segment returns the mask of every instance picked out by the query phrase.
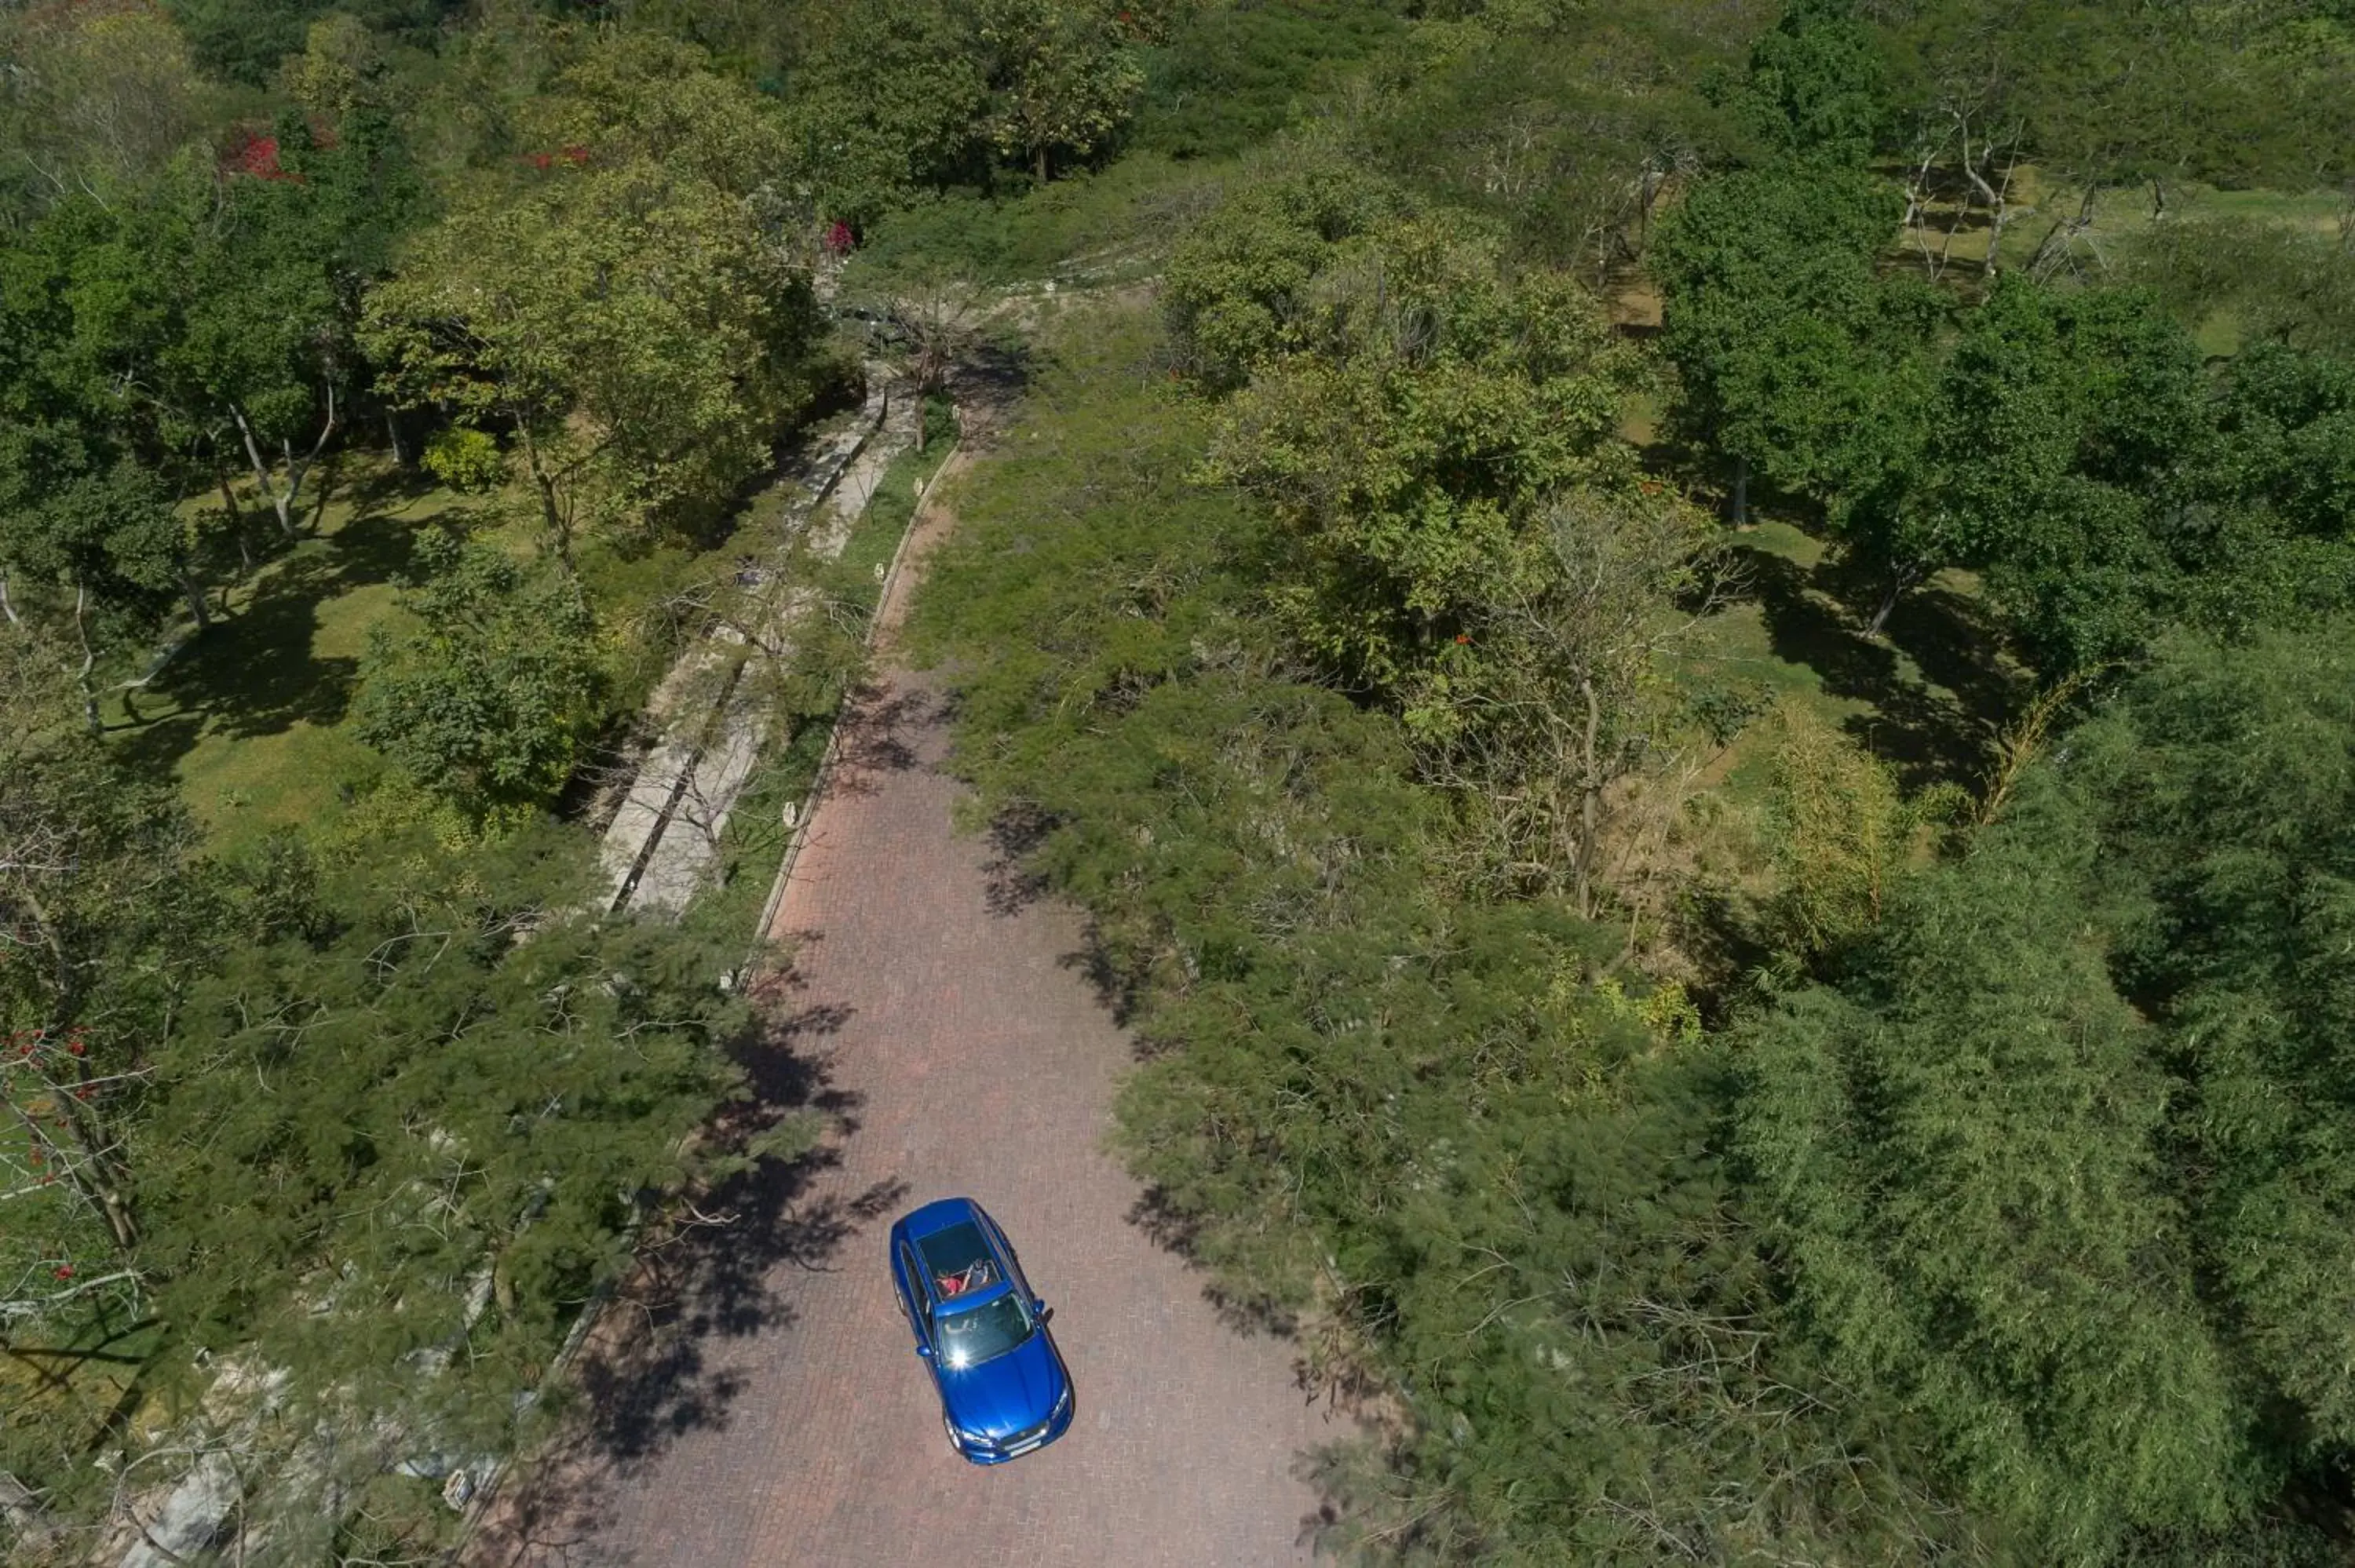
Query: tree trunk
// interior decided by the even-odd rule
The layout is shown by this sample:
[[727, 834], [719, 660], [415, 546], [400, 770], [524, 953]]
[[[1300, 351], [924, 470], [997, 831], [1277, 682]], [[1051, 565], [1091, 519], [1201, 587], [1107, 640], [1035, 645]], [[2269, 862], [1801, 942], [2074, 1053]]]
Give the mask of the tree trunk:
[[1911, 567], [1897, 567], [1891, 568], [1883, 591], [1865, 629], [1865, 634], [1870, 637], [1879, 637], [1901, 597], [1918, 579], [1919, 572]]
[[[1990, 184], [1971, 154], [1969, 134], [1966, 125], [1962, 132], [1962, 170], [1989, 210], [1990, 221], [1987, 249], [1983, 269], [1985, 277], [1993, 278], [1999, 272], [1999, 255], [2004, 231], [2012, 215], [2009, 201], [2009, 189], [2017, 170], [2018, 154], [2015, 149], [2012, 162], [2004, 171], [2000, 186]], [[1992, 136], [1982, 148], [1981, 156], [1991, 163], [1998, 142]]]
[[335, 387], [331, 381], [326, 385], [326, 416], [308, 453], [298, 460], [293, 450], [291, 437], [281, 439], [286, 480], [282, 488], [277, 483], [276, 464], [264, 460], [257, 439], [240, 408], [231, 404], [231, 413], [243, 440], [260, 492], [272, 503], [283, 537], [292, 543], [298, 535], [293, 514], [304, 480], [338, 424]]
[[[69, 1111], [65, 1119], [65, 1128], [82, 1159], [67, 1164], [65, 1179], [105, 1221], [119, 1248], [128, 1252], [139, 1240], [135, 1219], [121, 1191], [121, 1185], [79, 1116]], [[6, 1102], [35, 1147], [50, 1142], [59, 1128], [53, 1125], [44, 1127], [13, 1099]]]
[[[240, 577], [250, 577], [254, 567], [243, 513], [234, 496], [233, 490], [226, 471], [217, 475], [218, 484], [231, 534], [235, 541], [240, 558]], [[224, 608], [227, 603], [227, 588], [224, 585]]]
[[77, 672], [77, 679], [82, 698], [85, 721], [91, 733], [94, 736], [103, 735], [103, 726], [100, 712], [98, 699], [91, 678], [95, 663], [95, 651], [89, 638], [87, 623], [88, 589], [77, 575], [74, 623], [83, 657]]
[[271, 503], [276, 514], [282, 536], [291, 543], [296, 536], [291, 515], [291, 498], [280, 493], [274, 482], [270, 465], [265, 461], [259, 444], [242, 411], [232, 408], [233, 418], [241, 434], [259, 493]]
[[1050, 176], [1050, 150], [1046, 145], [1042, 144], [1035, 150], [1035, 167], [1037, 179], [1042, 185], [1049, 183]]
[[570, 531], [564, 510], [559, 503], [556, 482], [544, 465], [527, 422], [518, 418], [516, 428], [525, 455], [527, 466], [539, 500], [544, 522], [549, 532], [559, 560], [569, 576], [574, 572], [570, 551]]
[[9, 593], [9, 581], [7, 574], [0, 570], [0, 612], [12, 626], [21, 626], [22, 622], [18, 613], [16, 609]]
[[1585, 706], [1585, 721], [1582, 740], [1581, 831], [1573, 864], [1573, 895], [1581, 917], [1592, 917], [1592, 873], [1598, 826], [1603, 779], [1597, 752], [1600, 730], [1600, 703], [1591, 675], [1584, 675], [1578, 683]]
[[404, 468], [409, 466], [409, 458], [401, 438], [398, 418], [395, 410], [389, 406], [384, 410], [383, 415], [388, 439], [396, 464]]
[[183, 592], [199, 632], [208, 630], [211, 623], [210, 611], [206, 600], [206, 591], [192, 571], [184, 568], [182, 575]]
[[1746, 456], [1737, 456], [1733, 498], [1733, 520], [1736, 527], [1746, 527], [1749, 522], [1748, 501], [1747, 497], [1750, 466]]

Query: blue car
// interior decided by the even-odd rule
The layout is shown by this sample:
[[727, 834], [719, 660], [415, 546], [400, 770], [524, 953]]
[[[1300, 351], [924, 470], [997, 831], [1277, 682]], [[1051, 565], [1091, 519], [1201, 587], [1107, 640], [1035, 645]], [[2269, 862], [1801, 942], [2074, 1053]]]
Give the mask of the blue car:
[[970, 1199], [954, 1198], [931, 1202], [897, 1221], [890, 1243], [893, 1278], [922, 1356], [932, 1372], [952, 1447], [973, 1464], [1000, 1464], [1053, 1441], [1069, 1430], [1075, 1402], [1068, 1372], [1046, 1328], [1048, 1309], [1025, 1279], [1012, 1247], [996, 1223]]

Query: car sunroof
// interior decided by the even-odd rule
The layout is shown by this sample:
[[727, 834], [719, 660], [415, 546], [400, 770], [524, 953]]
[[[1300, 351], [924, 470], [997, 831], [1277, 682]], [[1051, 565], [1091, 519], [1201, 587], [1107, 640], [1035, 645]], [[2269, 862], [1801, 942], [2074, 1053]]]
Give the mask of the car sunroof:
[[[916, 1242], [916, 1250], [923, 1254], [923, 1270], [938, 1282], [952, 1276], [961, 1279], [971, 1270], [975, 1277], [983, 1272], [972, 1266], [989, 1262], [989, 1243], [982, 1240], [982, 1227], [967, 1220]], [[982, 1286], [982, 1278], [970, 1278], [967, 1286]]]

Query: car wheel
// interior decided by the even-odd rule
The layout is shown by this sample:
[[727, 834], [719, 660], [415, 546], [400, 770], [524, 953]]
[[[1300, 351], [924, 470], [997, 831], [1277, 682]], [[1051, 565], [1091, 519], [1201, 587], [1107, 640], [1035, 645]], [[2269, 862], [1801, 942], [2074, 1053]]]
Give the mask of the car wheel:
[[956, 1429], [951, 1420], [943, 1414], [943, 1429], [953, 1451], [960, 1457], [964, 1456], [964, 1447]]

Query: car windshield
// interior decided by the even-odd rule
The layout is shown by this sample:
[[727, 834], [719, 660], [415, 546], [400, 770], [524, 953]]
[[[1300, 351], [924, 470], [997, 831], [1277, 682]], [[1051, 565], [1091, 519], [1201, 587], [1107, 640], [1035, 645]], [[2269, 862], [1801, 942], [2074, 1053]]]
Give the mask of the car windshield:
[[962, 1370], [998, 1356], [1026, 1341], [1034, 1330], [1035, 1321], [1027, 1303], [1015, 1292], [1010, 1291], [974, 1308], [943, 1314], [936, 1322], [943, 1363], [951, 1370]]

